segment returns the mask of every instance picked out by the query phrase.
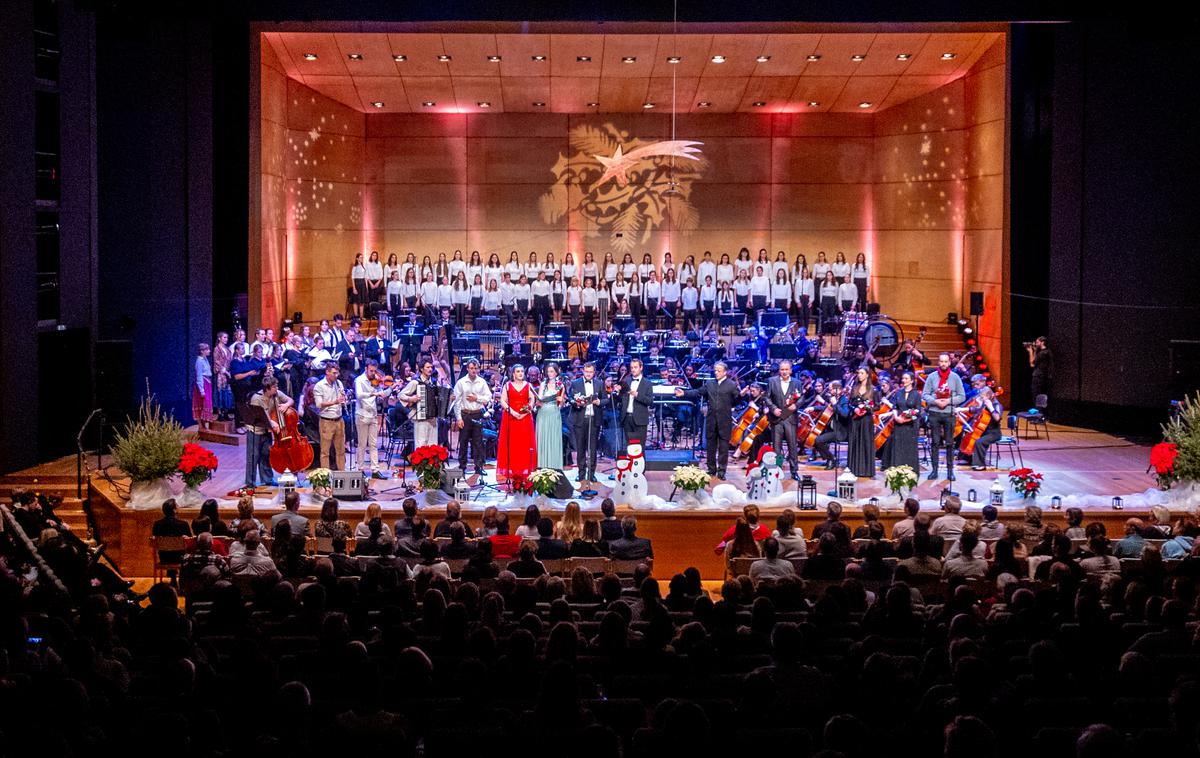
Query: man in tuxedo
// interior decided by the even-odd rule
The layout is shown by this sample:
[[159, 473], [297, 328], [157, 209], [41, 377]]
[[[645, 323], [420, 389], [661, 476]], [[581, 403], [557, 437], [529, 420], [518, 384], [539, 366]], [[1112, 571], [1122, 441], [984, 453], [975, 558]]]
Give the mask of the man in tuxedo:
[[386, 337], [386, 328], [382, 325], [378, 327], [376, 336], [365, 342], [365, 357], [367, 361], [375, 361], [386, 372], [390, 371], [392, 351], [392, 344]]
[[577, 455], [579, 488], [585, 490], [594, 487], [599, 433], [602, 421], [601, 401], [603, 385], [595, 376], [595, 363], [589, 362], [583, 366], [583, 377], [573, 380], [570, 386], [569, 396], [572, 403], [571, 417], [574, 445]]
[[798, 479], [797, 422], [796, 413], [802, 392], [799, 382], [792, 377], [793, 366], [791, 361], [785, 359], [779, 363], [778, 375], [769, 379], [766, 400], [771, 416], [773, 445], [777, 454], [782, 454], [782, 442], [787, 441], [788, 462], [793, 479]]
[[725, 362], [719, 361], [713, 367], [714, 379], [708, 381], [697, 390], [686, 390], [677, 387], [674, 394], [678, 397], [694, 400], [707, 399], [708, 411], [705, 420], [705, 430], [707, 453], [707, 469], [709, 474], [721, 479], [725, 478], [729, 452], [729, 440], [732, 430], [732, 411], [741, 394], [736, 382], [728, 375], [728, 367]]
[[653, 402], [653, 393], [652, 386], [648, 378], [643, 376], [643, 365], [640, 359], [635, 358], [630, 361], [630, 374], [623, 379], [618, 403], [621, 417], [621, 426], [627, 445], [630, 440], [645, 440], [649, 417], [649, 410]]

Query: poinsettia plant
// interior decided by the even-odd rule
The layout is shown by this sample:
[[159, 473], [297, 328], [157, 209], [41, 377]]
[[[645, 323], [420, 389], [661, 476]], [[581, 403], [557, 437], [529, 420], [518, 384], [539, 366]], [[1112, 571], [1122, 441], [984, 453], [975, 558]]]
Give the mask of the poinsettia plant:
[[185, 443], [182, 452], [177, 468], [186, 486], [191, 487], [197, 487], [204, 482], [209, 480], [218, 467], [218, 460], [213, 452], [199, 445], [192, 443]]
[[432, 490], [440, 487], [442, 478], [442, 471], [449, 457], [448, 449], [440, 445], [427, 445], [415, 449], [409, 457], [410, 464], [418, 474], [419, 481], [423, 489]]
[[533, 494], [535, 489], [534, 482], [527, 476], [517, 474], [509, 477], [508, 482], [511, 493], [518, 493], [528, 495]]
[[1150, 454], [1150, 464], [1154, 469], [1160, 488], [1164, 490], [1170, 489], [1171, 484], [1179, 478], [1176, 472], [1176, 463], [1179, 453], [1178, 445], [1168, 442], [1160, 442], [1152, 447]]
[[1037, 495], [1041, 487], [1043, 479], [1043, 475], [1028, 468], [1019, 468], [1010, 470], [1009, 475], [1010, 482], [1016, 492], [1024, 498], [1030, 498]]

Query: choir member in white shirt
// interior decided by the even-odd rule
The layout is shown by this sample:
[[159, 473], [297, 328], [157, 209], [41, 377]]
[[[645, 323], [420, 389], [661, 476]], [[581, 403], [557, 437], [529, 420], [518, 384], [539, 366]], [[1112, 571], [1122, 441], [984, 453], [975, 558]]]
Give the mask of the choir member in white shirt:
[[454, 288], [450, 281], [448, 276], [442, 278], [437, 290], [437, 319], [448, 318], [454, 307]]
[[434, 268], [435, 280], [441, 283], [444, 279], [449, 281], [450, 275], [449, 264], [445, 253], [439, 253], [437, 262]]
[[425, 254], [422, 259], [419, 269], [418, 276], [423, 282], [427, 274], [428, 276], [435, 277], [434, 281], [436, 282], [435, 272], [431, 257]]
[[482, 310], [485, 315], [498, 317], [503, 314], [503, 304], [498, 284], [496, 280], [490, 279], [484, 291], [482, 302]]
[[702, 286], [707, 279], [711, 277], [715, 286], [717, 279], [717, 267], [715, 263], [712, 259], [712, 253], [706, 250], [700, 263], [697, 268], [697, 280]]
[[625, 302], [628, 296], [628, 286], [623, 274], [619, 269], [616, 277], [610, 288], [610, 298], [616, 309], [621, 303]]
[[814, 283], [806, 264], [802, 264], [793, 280], [793, 294], [796, 305], [798, 323], [803, 328], [807, 328], [810, 318], [812, 305], [814, 301]]
[[546, 252], [545, 259], [540, 269], [545, 272], [547, 281], [552, 281], [555, 273], [559, 271], [559, 267], [556, 262], [553, 252]]
[[725, 283], [732, 284], [735, 278], [735, 269], [731, 262], [728, 254], [722, 254], [717, 269], [717, 273], [715, 281], [719, 285]]
[[466, 322], [466, 315], [471, 296], [470, 286], [466, 280], [465, 270], [459, 272], [453, 281], [452, 301], [454, 309], [456, 325], [460, 328], [465, 328]]
[[350, 272], [350, 276], [352, 292], [351, 299], [351, 308], [353, 312], [361, 317], [363, 313], [363, 306], [369, 295], [365, 269], [362, 252], [356, 254], [354, 262]]
[[566, 281], [561, 270], [555, 270], [552, 275], [551, 282], [551, 299], [553, 311], [553, 320], [556, 322], [561, 322], [566, 300]]
[[774, 280], [772, 265], [769, 260], [768, 252], [765, 248], [761, 248], [758, 252], [755, 264], [755, 269], [761, 266], [769, 280]]
[[637, 272], [637, 267], [630, 253], [625, 253], [620, 267], [620, 271], [627, 282], [631, 279], [632, 275]]
[[662, 309], [665, 313], [667, 320], [667, 328], [674, 328], [677, 314], [679, 309], [682, 291], [674, 267], [665, 270], [662, 286]]
[[474, 282], [474, 278], [477, 274], [482, 277], [484, 273], [484, 269], [481, 257], [479, 251], [473, 249], [466, 270], [468, 281]]
[[842, 312], [856, 310], [856, 306], [858, 293], [857, 287], [853, 284], [852, 278], [848, 273], [843, 279], [838, 289], [838, 299]]
[[[766, 273], [766, 267], [757, 264], [754, 270], [754, 275], [751, 279], [751, 305], [754, 311], [758, 312], [766, 309], [771, 295], [771, 282]], [[769, 267], [769, 261], [767, 265]]]
[[367, 281], [367, 302], [378, 302], [382, 301], [384, 286], [384, 276], [383, 269], [378, 251], [372, 251], [368, 260], [365, 266]]
[[802, 275], [802, 270], [808, 272], [808, 267], [806, 255], [802, 254], [797, 254], [796, 258], [790, 270], [790, 280], [794, 283], [798, 277]]
[[840, 251], [836, 254], [835, 262], [830, 266], [836, 280], [840, 283], [851, 273], [851, 267], [847, 262], [844, 253]]
[[672, 254], [669, 250], [664, 253], [663, 263], [660, 272], [660, 276], [663, 282], [666, 280], [666, 274], [669, 269], [676, 275], [678, 279], [678, 271], [673, 260]]
[[563, 263], [561, 267], [561, 271], [564, 281], [569, 283], [579, 275], [579, 271], [575, 262], [574, 255], [569, 252], [565, 254]]
[[751, 303], [750, 298], [752, 286], [750, 277], [748, 271], [738, 271], [736, 278], [734, 281], [733, 286], [737, 301], [737, 310], [749, 313], [751, 309]]
[[580, 330], [581, 326], [582, 304], [582, 295], [583, 291], [578, 277], [572, 277], [570, 285], [566, 290], [566, 305], [570, 318], [570, 325], [573, 332]]
[[411, 253], [407, 254], [405, 262], [401, 266], [401, 281], [407, 281], [409, 271], [414, 272], [414, 276], [417, 276], [419, 282], [419, 273], [415, 254]]
[[599, 282], [599, 271], [592, 252], [585, 252], [581, 270], [581, 279], [586, 283], [589, 279], [594, 287]]
[[643, 255], [643, 261], [638, 267], [638, 272], [642, 282], [644, 283], [649, 281], [650, 272], [655, 272], [656, 268], [653, 262], [652, 257], [648, 252]]
[[455, 250], [449, 265], [449, 274], [452, 282], [456, 281], [458, 275], [463, 274], [465, 277], [467, 270], [467, 265], [465, 261], [461, 250]]
[[619, 268], [615, 261], [614, 257], [611, 251], [605, 254], [603, 262], [603, 268], [602, 273], [604, 285], [603, 289], [608, 289], [615, 280], [618, 272]]
[[426, 323], [433, 323], [437, 304], [438, 286], [433, 277], [432, 272], [426, 272], [424, 276], [420, 289], [420, 293], [421, 303], [425, 310], [426, 319]]
[[404, 307], [410, 309], [415, 309], [418, 305], [421, 292], [420, 287], [417, 281], [415, 268], [410, 268], [407, 272], [403, 283], [400, 288]]
[[753, 262], [749, 250], [744, 247], [739, 250], [737, 258], [734, 263], [735, 270], [735, 274], [746, 273], [748, 278], [750, 276], [753, 268]]
[[636, 324], [640, 327], [644, 306], [643, 308], [644, 286], [639, 274], [636, 270], [630, 278], [627, 293], [630, 310]]
[[643, 287], [643, 298], [647, 315], [647, 328], [657, 330], [661, 314], [660, 307], [662, 300], [662, 291], [657, 272], [652, 271]]
[[825, 274], [831, 271], [831, 266], [827, 260], [826, 255], [824, 251], [818, 251], [816, 260], [812, 266], [812, 272], [818, 296], [820, 298], [820, 289], [825, 280]]
[[697, 272], [695, 264], [695, 259], [693, 255], [688, 255], [679, 267], [678, 274], [678, 278], [681, 282], [685, 283], [690, 280], [697, 282]]
[[524, 267], [523, 272], [529, 282], [534, 281], [541, 270], [535, 250], [529, 253], [528, 259]]
[[399, 276], [399, 267], [396, 267], [391, 273], [390, 278], [386, 286], [386, 293], [389, 314], [397, 314], [402, 306], [403, 302], [403, 286]]
[[398, 279], [402, 280], [403, 278], [398, 260], [397, 254], [391, 253], [388, 257], [387, 262], [384, 266], [383, 271], [384, 279], [385, 283], [391, 281], [393, 273], [401, 274]]
[[698, 318], [699, 302], [699, 292], [692, 277], [685, 280], [685, 285], [681, 291], [680, 300], [683, 317], [683, 329], [685, 333], [694, 328], [699, 328]]
[[831, 323], [836, 320], [838, 309], [838, 292], [839, 286], [833, 277], [832, 271], [827, 270], [819, 288], [819, 294], [821, 333], [827, 333]]
[[493, 283], [499, 284], [505, 271], [505, 267], [500, 262], [499, 254], [493, 253], [489, 256], [489, 259], [484, 271], [484, 279], [485, 285], [489, 285]]
[[473, 282], [470, 286], [469, 296], [470, 310], [472, 315], [473, 323], [478, 319], [482, 311], [485, 288], [481, 274], [476, 273], [473, 277]]
[[733, 313], [736, 309], [736, 295], [730, 282], [722, 281], [719, 286], [718, 291], [717, 305], [719, 313]]
[[786, 270], [779, 269], [775, 273], [775, 278], [771, 285], [771, 297], [774, 308], [788, 312], [792, 297], [792, 289], [790, 283], [788, 282]]
[[594, 324], [594, 317], [598, 304], [598, 292], [595, 286], [595, 280], [589, 277], [585, 279], [584, 285], [581, 291], [581, 304], [583, 315], [583, 331], [592, 331]]
[[509, 273], [506, 270], [498, 287], [501, 295], [501, 305], [504, 316], [505, 328], [514, 328], [516, 324], [516, 319], [515, 315], [516, 307], [516, 283], [513, 282]]
[[550, 320], [551, 306], [551, 287], [544, 271], [539, 271], [530, 285], [530, 291], [532, 299], [534, 320], [536, 325], [537, 333], [541, 334], [545, 325]]
[[864, 253], [860, 252], [856, 257], [856, 261], [852, 268], [851, 275], [855, 285], [858, 290], [858, 301], [861, 308], [865, 309], [867, 302], [867, 290], [869, 278], [869, 269], [866, 262], [866, 258]]
[[716, 309], [717, 293], [717, 289], [714, 283], [714, 277], [711, 275], [706, 275], [703, 283], [699, 289], [700, 309], [705, 324], [704, 329], [709, 328], [714, 317]]
[[521, 331], [525, 333], [527, 320], [530, 311], [530, 307], [532, 296], [532, 292], [528, 277], [522, 274], [514, 288], [515, 309]]
[[510, 282], [516, 283], [524, 272], [523, 267], [520, 262], [518, 254], [516, 250], [511, 250], [508, 261], [505, 265], [505, 271], [509, 276]]
[[771, 275], [773, 279], [777, 272], [782, 271], [787, 275], [789, 270], [789, 265], [786, 259], [786, 255], [783, 250], [779, 250], [776, 259], [772, 264], [772, 271]]

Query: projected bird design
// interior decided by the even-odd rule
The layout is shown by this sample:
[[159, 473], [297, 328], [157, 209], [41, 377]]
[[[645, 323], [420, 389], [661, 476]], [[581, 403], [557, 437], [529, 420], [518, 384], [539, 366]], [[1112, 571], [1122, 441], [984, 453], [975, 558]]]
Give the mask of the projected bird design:
[[652, 143], [635, 149], [627, 153], [623, 153], [622, 147], [618, 145], [612, 157], [593, 155], [606, 168], [596, 185], [601, 185], [611, 178], [615, 178], [618, 186], [625, 186], [629, 182], [626, 172], [639, 162], [657, 156], [669, 157], [673, 156], [696, 161], [700, 160], [698, 146], [703, 142], [680, 140], [671, 140]]

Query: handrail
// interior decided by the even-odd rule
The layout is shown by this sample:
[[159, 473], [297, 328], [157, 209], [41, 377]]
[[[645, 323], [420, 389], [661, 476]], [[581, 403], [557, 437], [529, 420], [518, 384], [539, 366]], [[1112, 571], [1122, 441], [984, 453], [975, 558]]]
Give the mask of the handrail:
[[0, 511], [9, 529], [17, 535], [34, 560], [37, 565], [40, 579], [45, 579], [49, 581], [63, 594], [69, 594], [65, 586], [42, 557], [7, 505], [0, 503]]

